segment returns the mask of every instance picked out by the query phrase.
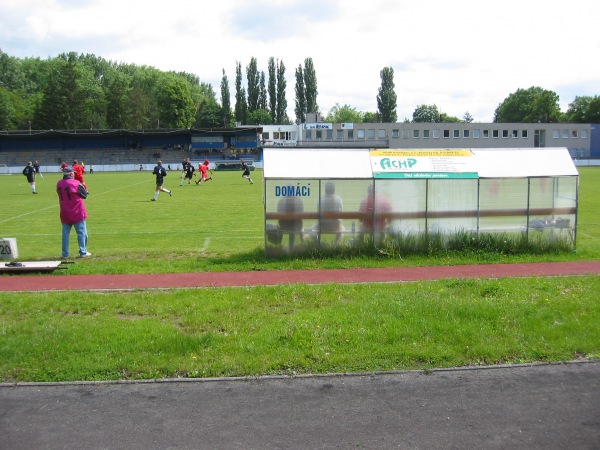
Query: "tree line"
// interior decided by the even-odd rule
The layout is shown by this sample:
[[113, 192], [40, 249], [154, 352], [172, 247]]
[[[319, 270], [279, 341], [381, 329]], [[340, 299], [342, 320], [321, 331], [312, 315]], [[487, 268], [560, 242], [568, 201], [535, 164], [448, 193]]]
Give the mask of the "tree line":
[[[0, 130], [198, 128], [232, 127], [237, 123], [245, 125], [289, 124], [293, 122], [288, 116], [286, 66], [280, 58], [269, 57], [266, 72], [259, 70], [256, 58], [251, 59], [244, 71], [240, 62], [236, 62], [234, 103], [232, 107], [228, 75], [222, 70], [219, 101], [211, 84], [202, 82], [197, 75], [185, 72], [167, 72], [148, 66], [112, 62], [92, 54], [64, 53], [48, 59], [11, 57], [0, 50]], [[495, 109], [494, 122], [557, 122], [600, 123], [600, 97], [577, 96], [565, 114], [560, 111], [558, 94], [538, 87], [530, 87], [511, 94]], [[394, 71], [390, 66], [380, 70], [381, 85], [376, 94], [377, 111], [362, 112], [347, 104], [334, 106], [322, 119], [328, 122], [380, 122], [393, 123], [397, 121]], [[312, 58], [307, 58], [295, 69], [294, 104], [295, 123], [305, 123], [308, 113], [319, 113], [317, 77]], [[440, 112], [436, 105], [418, 105], [413, 113], [412, 122], [470, 122], [474, 119], [467, 111], [461, 119]]]

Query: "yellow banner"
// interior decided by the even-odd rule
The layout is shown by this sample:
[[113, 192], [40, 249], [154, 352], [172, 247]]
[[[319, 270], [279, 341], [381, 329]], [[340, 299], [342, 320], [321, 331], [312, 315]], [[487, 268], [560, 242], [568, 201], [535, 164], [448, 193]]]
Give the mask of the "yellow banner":
[[472, 151], [467, 149], [438, 149], [432, 150], [404, 149], [400, 150], [389, 149], [385, 150], [370, 150], [370, 156], [373, 157], [466, 157], [473, 156]]

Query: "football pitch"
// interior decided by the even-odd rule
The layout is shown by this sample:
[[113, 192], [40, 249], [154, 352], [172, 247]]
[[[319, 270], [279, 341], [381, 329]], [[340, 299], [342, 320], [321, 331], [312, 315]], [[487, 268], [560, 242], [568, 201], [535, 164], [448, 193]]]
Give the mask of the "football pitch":
[[[148, 171], [122, 172], [97, 172], [86, 175], [86, 182], [91, 192], [86, 202], [88, 214], [89, 251], [94, 257], [85, 260], [73, 259], [77, 262], [69, 268], [69, 273], [164, 273], [175, 272], [257, 270], [289, 268], [326, 268], [453, 264], [469, 264], [481, 262], [476, 255], [442, 255], [396, 257], [364, 255], [329, 256], [323, 259], [312, 255], [299, 258], [267, 259], [264, 253], [264, 217], [262, 171], [257, 169], [251, 173], [255, 184], [251, 184], [236, 171], [214, 171], [212, 180], [197, 186], [194, 182], [181, 184], [181, 172], [171, 170], [165, 180], [165, 187], [173, 191], [172, 197], [162, 191], [155, 202], [150, 201], [155, 191], [155, 177]], [[28, 261], [56, 260], [60, 258], [61, 236], [58, 201], [55, 187], [62, 174], [54, 171], [36, 179], [38, 194], [33, 196], [24, 175], [0, 176], [2, 203], [0, 210], [0, 237], [17, 239], [18, 259]], [[600, 211], [597, 200], [600, 196], [600, 168], [581, 168], [577, 241], [577, 250], [571, 254], [549, 255], [486, 255], [484, 262], [532, 262], [552, 260], [600, 259]], [[74, 229], [71, 234], [71, 255], [78, 255]]]
[[[155, 202], [150, 201], [155, 191], [155, 177], [148, 171], [134, 172], [97, 172], [85, 175], [90, 194], [86, 201], [89, 240], [88, 249], [95, 259], [107, 261], [128, 260], [133, 268], [136, 261], [152, 259], [159, 266], [167, 266], [175, 259], [215, 257], [225, 258], [234, 254], [254, 253], [261, 254], [263, 247], [262, 171], [252, 171], [254, 185], [241, 177], [241, 172], [213, 172], [212, 180], [196, 186], [195, 181], [181, 185], [181, 172], [171, 171], [165, 179], [164, 187], [173, 191], [172, 197], [162, 191]], [[3, 206], [0, 215], [1, 237], [16, 237], [20, 260], [52, 260], [60, 257], [61, 235], [58, 201], [55, 186], [61, 175], [57, 173], [45, 173], [43, 178], [36, 179], [37, 195], [33, 195], [24, 176], [16, 175], [0, 177], [0, 189], [3, 193]], [[78, 255], [74, 229], [71, 236], [71, 255]]]

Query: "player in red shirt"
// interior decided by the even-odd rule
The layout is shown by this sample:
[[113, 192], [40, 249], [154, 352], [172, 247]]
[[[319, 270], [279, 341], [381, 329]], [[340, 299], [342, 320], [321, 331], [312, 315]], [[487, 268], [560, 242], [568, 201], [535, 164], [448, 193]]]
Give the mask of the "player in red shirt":
[[212, 178], [207, 176], [207, 172], [210, 172], [212, 176], [212, 170], [209, 169], [209, 161], [205, 159], [204, 163], [200, 164], [199, 164], [198, 168], [201, 174], [201, 175], [200, 179], [196, 181], [196, 184], [199, 185], [199, 183], [203, 181], [206, 182], [213, 179]]
[[84, 185], [85, 189], [89, 191], [87, 186], [84, 180], [84, 175], [85, 171], [83, 166], [79, 164], [77, 160], [74, 160], [73, 163], [72, 168], [74, 172], [74, 178], [82, 184]]

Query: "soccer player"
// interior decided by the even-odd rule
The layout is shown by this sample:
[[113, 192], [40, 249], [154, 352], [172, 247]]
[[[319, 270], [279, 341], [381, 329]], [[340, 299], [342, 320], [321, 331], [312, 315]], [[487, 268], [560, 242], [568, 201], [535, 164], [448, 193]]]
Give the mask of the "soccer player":
[[164, 177], [168, 176], [167, 175], [167, 171], [162, 166], [162, 161], [159, 160], [154, 168], [153, 173], [156, 177], [156, 187], [154, 195], [151, 201], [156, 201], [160, 191], [166, 192], [172, 197], [172, 191], [164, 188], [163, 185]]
[[33, 166], [31, 161], [27, 162], [29, 163], [25, 167], [22, 172], [24, 176], [26, 176], [27, 180], [29, 183], [33, 194], [37, 194], [35, 183], [35, 170]]
[[201, 173], [201, 178], [195, 182], [197, 185], [204, 181], [205, 182], [212, 180], [212, 177], [207, 177], [207, 173], [208, 171], [212, 174], [212, 170], [209, 169], [209, 161], [205, 159], [204, 163], [199, 164], [199, 170]]
[[40, 165], [38, 161], [36, 161], [33, 163], [33, 167], [35, 171], [37, 177], [38, 174], [42, 179], [44, 178], [42, 173], [40, 171]]
[[84, 167], [80, 164], [79, 164], [78, 160], [74, 160], [73, 163], [72, 168], [74, 172], [74, 178], [82, 184], [83, 184], [85, 188], [89, 191], [89, 190], [84, 180], [84, 175], [85, 171]]
[[185, 177], [181, 179], [180, 185], [181, 187], [184, 183], [186, 179], [187, 180], [189, 185], [191, 183], [192, 179], [195, 175], [195, 169], [192, 163], [188, 163], [185, 167]]
[[253, 184], [253, 181], [251, 177], [250, 176], [250, 171], [248, 166], [244, 161], [242, 158], [240, 161], [242, 171], [243, 171], [242, 177], [248, 179], [250, 184]]

